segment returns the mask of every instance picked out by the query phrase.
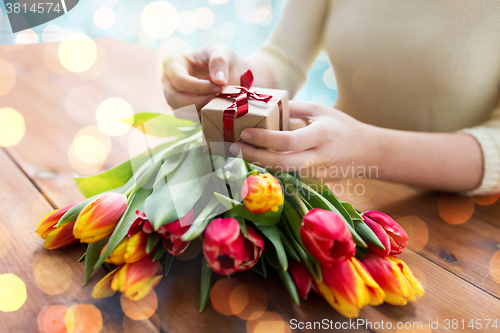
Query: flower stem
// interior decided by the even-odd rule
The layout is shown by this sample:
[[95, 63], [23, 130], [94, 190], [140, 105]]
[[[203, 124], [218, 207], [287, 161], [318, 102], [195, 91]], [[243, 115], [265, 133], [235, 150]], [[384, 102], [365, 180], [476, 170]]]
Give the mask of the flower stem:
[[293, 190], [292, 196], [295, 202], [298, 206], [303, 215], [306, 215], [309, 211], [309, 210], [306, 206], [302, 200], [299, 196], [297, 190], [293, 187], [291, 188], [293, 188], [292, 192]]

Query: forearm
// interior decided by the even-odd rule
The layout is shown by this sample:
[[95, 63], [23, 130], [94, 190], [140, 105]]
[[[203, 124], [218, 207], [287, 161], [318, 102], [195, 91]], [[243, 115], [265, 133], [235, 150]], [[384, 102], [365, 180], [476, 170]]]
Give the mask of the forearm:
[[479, 186], [482, 178], [483, 170], [483, 159], [481, 149], [476, 139], [469, 135], [452, 133], [423, 133], [385, 129], [370, 126], [367, 132], [371, 147], [367, 161], [370, 166], [377, 166], [379, 171], [379, 178], [387, 181], [400, 182], [445, 191], [469, 191]]

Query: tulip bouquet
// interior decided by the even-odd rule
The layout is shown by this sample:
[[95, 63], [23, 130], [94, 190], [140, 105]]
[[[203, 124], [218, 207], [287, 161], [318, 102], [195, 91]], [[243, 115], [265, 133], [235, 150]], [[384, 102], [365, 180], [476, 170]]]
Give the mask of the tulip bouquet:
[[359, 212], [351, 204], [340, 201], [325, 187], [307, 178], [300, 179], [289, 173], [267, 170], [248, 163], [239, 158], [215, 154], [216, 149], [203, 141], [200, 127], [177, 119], [172, 116], [147, 113], [134, 116], [135, 125], [144, 131], [145, 123], [153, 121], [167, 129], [169, 140], [100, 175], [76, 179], [79, 189], [88, 199], [52, 212], [41, 220], [36, 231], [44, 241], [43, 247], [53, 250], [78, 242], [87, 243], [87, 250], [80, 260], [85, 260], [85, 284], [94, 269], [105, 263], [112, 269], [93, 289], [92, 296], [98, 298], [111, 296], [118, 291], [131, 300], [139, 300], [153, 290], [168, 273], [173, 261], [189, 247], [192, 240], [201, 238], [203, 253], [201, 275], [200, 312], [209, 304], [212, 273], [228, 276], [241, 271], [251, 270], [266, 278], [270, 269], [276, 270], [295, 303], [299, 305], [299, 296], [305, 300], [311, 290], [322, 295], [331, 306], [347, 318], [357, 317], [362, 306], [385, 303], [403, 305], [423, 295], [423, 289], [406, 264], [395, 256], [404, 250], [408, 239], [406, 232], [389, 216], [375, 211]]

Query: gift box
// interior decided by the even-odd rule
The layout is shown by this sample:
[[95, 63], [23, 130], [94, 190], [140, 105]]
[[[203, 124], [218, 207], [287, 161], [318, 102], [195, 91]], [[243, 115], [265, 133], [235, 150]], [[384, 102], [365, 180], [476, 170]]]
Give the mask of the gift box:
[[242, 131], [247, 128], [263, 128], [273, 130], [289, 130], [288, 92], [284, 90], [257, 88], [251, 87], [253, 79], [250, 70], [241, 77], [241, 86], [228, 86], [224, 88], [223, 92], [202, 108], [201, 115], [202, 127], [206, 141], [213, 142], [234, 142], [239, 141]]

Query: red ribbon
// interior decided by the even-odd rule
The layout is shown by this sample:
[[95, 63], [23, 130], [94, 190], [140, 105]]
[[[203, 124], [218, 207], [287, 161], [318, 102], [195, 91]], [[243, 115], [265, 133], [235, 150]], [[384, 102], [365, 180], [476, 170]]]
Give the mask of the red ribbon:
[[279, 108], [279, 122], [280, 132], [282, 129], [282, 105], [281, 100], [275, 98], [271, 95], [255, 93], [249, 90], [253, 83], [253, 73], [248, 69], [240, 78], [240, 86], [234, 86], [241, 91], [234, 93], [222, 93], [216, 96], [222, 98], [234, 98], [235, 100], [224, 110], [223, 119], [223, 124], [224, 142], [235, 142], [234, 129], [234, 123], [235, 119], [243, 116], [248, 113], [248, 99], [253, 99], [267, 104], [271, 100], [277, 103]]

